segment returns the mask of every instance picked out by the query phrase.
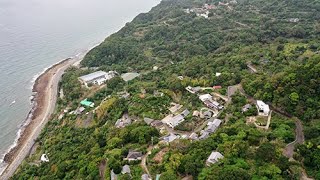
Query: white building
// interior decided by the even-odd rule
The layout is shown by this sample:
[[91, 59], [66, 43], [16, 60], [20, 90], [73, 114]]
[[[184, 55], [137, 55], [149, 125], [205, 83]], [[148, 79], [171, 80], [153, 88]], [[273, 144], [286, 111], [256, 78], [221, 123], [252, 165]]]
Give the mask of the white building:
[[179, 136], [178, 136], [174, 134], [170, 134], [170, 135], [164, 137], [163, 140], [168, 143], [170, 143], [177, 139], [179, 139]]
[[201, 95], [200, 94], [199, 99], [203, 102], [207, 100], [212, 100], [212, 96], [209, 94], [203, 94], [205, 95]]
[[41, 162], [49, 162], [49, 159], [47, 155], [46, 154], [42, 154], [41, 159], [40, 157]]
[[176, 127], [177, 126], [185, 120], [183, 116], [181, 114], [177, 114], [179, 115], [174, 116], [170, 119], [171, 120], [166, 123], [167, 124], [172, 128]]
[[102, 85], [103, 84], [108, 80], [109, 80], [116, 76], [117, 73], [114, 71], [109, 71], [108, 73], [103, 71], [98, 71], [96, 72], [79, 77], [79, 80], [88, 87], [88, 84]]
[[218, 159], [221, 159], [225, 157], [219, 152], [217, 152], [213, 151], [208, 158], [206, 162], [206, 163], [208, 166], [212, 164], [216, 163], [220, 160]]
[[257, 99], [256, 106], [258, 110], [258, 114], [261, 116], [268, 116], [270, 111], [269, 105], [268, 105], [263, 102], [264, 101], [258, 100]]

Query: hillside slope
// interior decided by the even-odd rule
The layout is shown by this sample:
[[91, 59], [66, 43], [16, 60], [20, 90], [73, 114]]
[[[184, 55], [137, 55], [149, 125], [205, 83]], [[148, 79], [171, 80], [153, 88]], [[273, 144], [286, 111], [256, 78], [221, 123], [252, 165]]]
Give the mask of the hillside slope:
[[[56, 113], [37, 141], [38, 148], [21, 166], [18, 172], [12, 179], [98, 179], [103, 176], [108, 180], [112, 169], [119, 179], [141, 179], [141, 174], [148, 173], [153, 179], [161, 173], [160, 179], [181, 179], [185, 177], [200, 179], [298, 179], [305, 173], [316, 179], [320, 179], [320, 49], [320, 2], [316, 0], [244, 0], [219, 2], [215, 0], [164, 0], [149, 12], [140, 15], [87, 54], [82, 62], [82, 66], [87, 68], [71, 68], [64, 76], [61, 83], [65, 97], [59, 100]], [[196, 140], [189, 137], [193, 134], [203, 135], [210, 121], [192, 114], [207, 110], [197, 95], [186, 90], [186, 86], [199, 87], [199, 94], [209, 93], [220, 103], [226, 107], [222, 110], [213, 110], [222, 121], [221, 126], [205, 138]], [[295, 118], [273, 112], [269, 114], [270, 127], [267, 122], [268, 117], [258, 116], [252, 98], [263, 100], [279, 110], [302, 120], [304, 128], [305, 143], [297, 146], [292, 159], [288, 159], [283, 152], [288, 144], [295, 140]], [[119, 73], [140, 72], [140, 77], [126, 83], [119, 76], [107, 82], [107, 86], [87, 88], [83, 87], [78, 80], [79, 76], [98, 70], [114, 70]], [[150, 119], [160, 120], [172, 114], [172, 102], [182, 105], [181, 111], [187, 109], [192, 113], [185, 116], [185, 121], [173, 128], [166, 126], [151, 126], [144, 121]], [[96, 103], [96, 108], [88, 108], [81, 114], [69, 114], [78, 108], [82, 99], [87, 99]], [[213, 150], [219, 152], [225, 157], [211, 166], [206, 166], [206, 161]], [[143, 155], [143, 161], [129, 162], [126, 158], [131, 150], [140, 151]], [[120, 118], [132, 117], [132, 124], [125, 127], [116, 127]], [[38, 163], [41, 153], [49, 153], [50, 163]], [[178, 139], [169, 143], [163, 143], [169, 134], [177, 134]], [[240, 90], [234, 93], [231, 100], [227, 98], [230, 86]], [[121, 174], [121, 170], [127, 163], [131, 169], [130, 174]], [[246, 104], [252, 104], [247, 112], [241, 112]], [[122, 96], [128, 92], [131, 96]]]

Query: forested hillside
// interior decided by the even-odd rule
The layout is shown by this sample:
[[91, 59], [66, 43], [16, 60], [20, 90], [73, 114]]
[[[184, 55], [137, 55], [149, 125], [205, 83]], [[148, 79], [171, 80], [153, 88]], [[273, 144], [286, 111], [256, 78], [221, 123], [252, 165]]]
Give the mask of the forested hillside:
[[[148, 13], [141, 14], [116, 33], [107, 38], [104, 42], [89, 52], [81, 63], [82, 68], [70, 68], [61, 81], [65, 97], [59, 99], [57, 109], [53, 117], [37, 141], [37, 149], [22, 165], [13, 179], [110, 179], [111, 171], [118, 175], [118, 179], [141, 179], [141, 175], [146, 173], [154, 180], [159, 174], [161, 180], [171, 180], [184, 178], [203, 179], [298, 179], [304, 175], [320, 180], [320, 0], [240, 0], [236, 1], [196, 0], [164, 0]], [[222, 120], [221, 126], [207, 138], [202, 140], [190, 140], [182, 135], [202, 134], [207, 121], [193, 115], [192, 112], [201, 111], [204, 107], [198, 96], [187, 91], [186, 86], [203, 87], [201, 92], [220, 97], [219, 102], [223, 102], [225, 108], [217, 114], [217, 118]], [[110, 80], [105, 87], [93, 87], [89, 89], [81, 86], [78, 77], [97, 69], [107, 71], [114, 70], [119, 73], [140, 72], [141, 76], [127, 83], [119, 77]], [[192, 113], [185, 117], [185, 121], [174, 128], [151, 126], [145, 122], [145, 118], [160, 120], [166, 117], [170, 112], [170, 106], [172, 102], [180, 104]], [[300, 119], [303, 125], [305, 143], [296, 146], [292, 158], [286, 155], [287, 145], [295, 140], [295, 118]], [[252, 99], [263, 100], [282, 113], [272, 112], [271, 124], [267, 125], [266, 118], [258, 116]], [[83, 114], [76, 115], [68, 113], [79, 107], [79, 102], [84, 99], [92, 100], [97, 108], [86, 109]], [[212, 151], [222, 152], [224, 158], [208, 167], [206, 161]], [[146, 159], [132, 162], [125, 159], [131, 150], [140, 151]], [[116, 127], [117, 120], [127, 116], [133, 119], [133, 123], [123, 128]], [[161, 143], [169, 134], [178, 134], [181, 138], [169, 143]], [[47, 152], [50, 159], [50, 163], [38, 163], [39, 155]], [[120, 173], [125, 164], [131, 165], [131, 173]], [[228, 97], [231, 85], [239, 90]], [[247, 113], [242, 110], [247, 103], [253, 107]], [[211, 90], [213, 86], [222, 86], [219, 90]], [[123, 92], [130, 94], [130, 97], [122, 97]], [[198, 13], [204, 9], [206, 14]], [[257, 121], [251, 123], [252, 118]]]

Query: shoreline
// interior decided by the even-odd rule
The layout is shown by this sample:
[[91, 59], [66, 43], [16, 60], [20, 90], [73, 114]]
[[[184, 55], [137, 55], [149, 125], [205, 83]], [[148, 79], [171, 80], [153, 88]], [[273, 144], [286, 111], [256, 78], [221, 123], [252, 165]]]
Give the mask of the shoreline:
[[36, 77], [33, 83], [32, 90], [32, 95], [30, 98], [31, 102], [31, 109], [27, 115], [25, 121], [20, 125], [18, 130], [17, 135], [13, 143], [8, 149], [0, 161], [0, 179], [9, 179], [14, 173], [23, 160], [26, 158], [35, 141], [50, 118], [55, 109], [56, 100], [58, 92], [58, 84], [65, 70], [70, 67], [78, 65], [82, 60], [85, 54], [93, 48], [97, 46], [95, 44], [93, 47], [86, 50], [80, 53], [73, 57], [67, 58], [58, 62], [43, 70], [39, 75], [34, 75], [38, 77]]

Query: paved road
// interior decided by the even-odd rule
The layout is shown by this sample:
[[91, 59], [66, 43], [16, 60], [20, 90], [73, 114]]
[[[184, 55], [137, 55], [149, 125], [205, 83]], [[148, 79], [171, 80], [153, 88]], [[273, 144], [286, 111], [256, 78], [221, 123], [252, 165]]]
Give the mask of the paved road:
[[296, 119], [295, 122], [296, 127], [295, 132], [295, 141], [292, 142], [288, 144], [284, 150], [284, 155], [290, 159], [291, 158], [293, 158], [294, 151], [295, 145], [299, 144], [303, 144], [305, 139], [304, 140], [303, 126], [300, 120], [298, 119]]
[[57, 93], [58, 85], [60, 79], [64, 72], [69, 66], [78, 61], [78, 59], [70, 59], [70, 60], [66, 62], [66, 65], [58, 68], [57, 69], [55, 73], [51, 72], [49, 73], [52, 73], [51, 79], [49, 80], [48, 85], [45, 91], [47, 91], [47, 96], [45, 101], [47, 105], [46, 105], [45, 109], [41, 115], [32, 121], [39, 122], [40, 122], [33, 130], [28, 138], [21, 148], [17, 153], [16, 156], [6, 169], [2, 175], [0, 177], [1, 180], [6, 180], [10, 178], [15, 172], [16, 170], [28, 154], [33, 145], [34, 145], [35, 141], [48, 121], [51, 115], [54, 111], [57, 97]]

